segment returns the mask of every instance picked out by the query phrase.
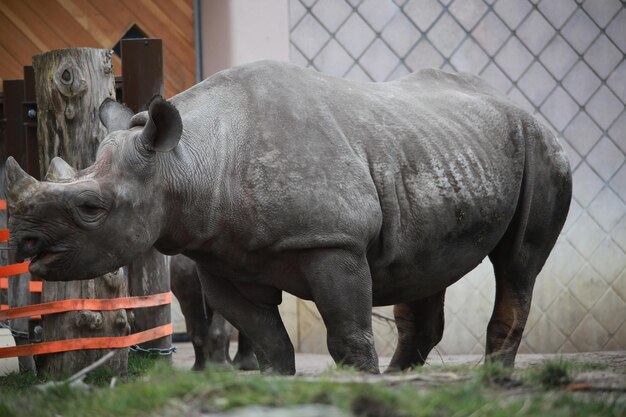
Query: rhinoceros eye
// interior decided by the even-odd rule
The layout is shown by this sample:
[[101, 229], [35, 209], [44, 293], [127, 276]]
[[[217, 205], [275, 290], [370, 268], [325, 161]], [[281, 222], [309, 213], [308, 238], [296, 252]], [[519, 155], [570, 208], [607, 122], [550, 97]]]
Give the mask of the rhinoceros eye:
[[79, 206], [80, 210], [84, 212], [86, 214], [92, 215], [96, 215], [99, 211], [103, 210], [103, 208], [99, 206], [90, 203], [86, 203]]
[[107, 207], [103, 200], [97, 193], [90, 191], [85, 191], [78, 195], [75, 201], [75, 209], [79, 219], [86, 227], [93, 227], [99, 225], [106, 217], [108, 213]]

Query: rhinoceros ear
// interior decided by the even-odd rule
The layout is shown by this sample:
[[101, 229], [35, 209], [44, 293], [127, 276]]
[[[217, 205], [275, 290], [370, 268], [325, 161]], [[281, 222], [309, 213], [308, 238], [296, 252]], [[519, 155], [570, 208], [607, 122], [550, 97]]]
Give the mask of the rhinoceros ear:
[[48, 170], [45, 177], [45, 181], [58, 182], [62, 182], [70, 180], [75, 177], [76, 171], [66, 162], [62, 158], [58, 157], [54, 157], [50, 163]]
[[175, 107], [160, 96], [157, 96], [151, 101], [148, 112], [148, 119], [143, 130], [140, 135], [140, 139], [143, 143], [145, 148], [150, 151], [167, 152], [175, 148], [181, 138], [183, 125], [182, 120], [178, 111]]
[[107, 129], [108, 133], [120, 130], [127, 130], [129, 127], [131, 117], [132, 119], [133, 114], [132, 110], [110, 98], [106, 98], [101, 104], [99, 108], [99, 116], [102, 123]]
[[7, 197], [10, 205], [20, 200], [20, 196], [23, 196], [34, 189], [38, 186], [38, 181], [23, 170], [21, 168], [17, 162], [13, 157], [9, 157], [6, 162], [5, 167], [5, 188]]

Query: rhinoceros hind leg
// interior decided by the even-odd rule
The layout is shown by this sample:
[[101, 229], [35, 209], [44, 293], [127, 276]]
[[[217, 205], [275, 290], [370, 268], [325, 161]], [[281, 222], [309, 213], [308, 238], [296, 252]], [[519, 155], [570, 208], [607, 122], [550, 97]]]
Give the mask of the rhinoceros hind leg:
[[[515, 249], [511, 242], [506, 240], [493, 252], [489, 256], [494, 268], [496, 283], [496, 293], [493, 313], [487, 328], [486, 355], [486, 360], [500, 362], [507, 367], [513, 367], [516, 356], [530, 310], [532, 296], [535, 280], [546, 260], [557, 238], [560, 227], [555, 230], [547, 225], [542, 230], [543, 238], [538, 243], [524, 242], [519, 249]], [[533, 239], [537, 236], [533, 232]]]
[[423, 365], [432, 348], [438, 344], [442, 337], [444, 328], [444, 307], [445, 290], [428, 297], [411, 302], [394, 305], [394, 315], [398, 332], [398, 344], [386, 373], [402, 371], [409, 368]]
[[238, 349], [235, 357], [233, 360], [234, 365], [239, 369], [244, 370], [258, 370], [259, 366], [258, 362], [251, 344], [247, 337], [246, 337], [241, 333], [239, 333], [238, 342]]
[[487, 328], [486, 355], [486, 360], [500, 362], [505, 366], [510, 367], [514, 365], [515, 357], [520, 344], [530, 308], [533, 286], [537, 273], [526, 273], [500, 265], [495, 261], [494, 266], [496, 277], [496, 298], [493, 313]]

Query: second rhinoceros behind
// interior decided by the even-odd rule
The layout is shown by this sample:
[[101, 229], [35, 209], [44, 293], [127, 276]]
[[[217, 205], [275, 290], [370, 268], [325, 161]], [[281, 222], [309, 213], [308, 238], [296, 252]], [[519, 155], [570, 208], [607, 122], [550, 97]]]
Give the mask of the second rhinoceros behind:
[[[182, 255], [177, 255], [170, 258], [170, 280], [172, 292], [178, 300], [185, 320], [187, 334], [193, 346], [195, 357], [194, 370], [201, 370], [205, 369], [207, 362], [218, 366], [231, 363], [229, 351], [232, 327], [225, 319], [206, 302], [206, 297], [202, 291], [202, 284], [199, 279], [194, 261]], [[249, 342], [243, 334], [239, 333], [237, 348], [237, 352], [232, 361], [237, 368], [243, 370], [258, 370], [258, 364]]]
[[282, 290], [315, 302], [327, 328], [328, 349], [335, 360], [368, 372], [379, 372], [370, 319], [372, 305], [393, 305], [400, 337], [389, 370], [399, 370], [421, 364], [442, 335], [444, 291], [488, 256], [495, 267], [496, 303], [487, 331], [487, 356], [512, 366], [528, 315], [534, 282], [553, 246], [565, 220], [571, 197], [571, 176], [568, 161], [554, 136], [530, 115], [473, 76], [425, 69], [393, 82], [378, 84], [346, 81], [287, 64], [260, 62], [220, 72], [168, 101], [156, 98], [146, 112], [134, 116], [115, 102], [104, 102], [100, 116], [110, 132], [100, 147], [95, 164], [77, 173], [57, 159], [47, 182], [39, 182], [25, 174], [13, 159], [7, 160], [7, 189], [10, 213], [11, 243], [22, 257], [31, 257], [30, 272], [49, 280], [88, 279], [122, 266], [152, 246], [167, 254], [182, 253], [195, 260], [209, 303], [250, 338], [263, 372], [294, 373], [294, 351], [278, 312]]

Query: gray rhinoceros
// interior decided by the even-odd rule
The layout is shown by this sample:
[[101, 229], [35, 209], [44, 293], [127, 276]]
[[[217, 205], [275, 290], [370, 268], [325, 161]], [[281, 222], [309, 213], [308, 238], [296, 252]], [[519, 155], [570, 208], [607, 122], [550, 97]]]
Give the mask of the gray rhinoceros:
[[12, 244], [21, 258], [31, 257], [30, 272], [47, 280], [88, 279], [122, 266], [153, 245], [164, 254], [182, 253], [196, 261], [208, 302], [250, 339], [263, 372], [295, 373], [294, 351], [277, 309], [283, 291], [314, 301], [327, 328], [327, 345], [334, 360], [367, 372], [379, 372], [371, 325], [371, 306], [393, 305], [400, 338], [389, 370], [402, 370], [422, 363], [442, 335], [444, 291], [488, 256], [494, 266], [496, 281], [495, 307], [487, 329], [486, 356], [512, 367], [529, 311], [534, 282], [549, 254], [566, 218], [571, 197], [571, 172], [565, 155], [552, 132], [475, 76], [425, 69], [388, 83], [363, 83], [339, 79], [288, 64], [259, 62], [222, 71], [167, 101], [156, 97], [145, 112], [134, 115], [111, 100], [101, 105], [101, 118], [111, 132], [100, 145], [95, 164], [77, 173], [57, 159], [47, 182], [36, 182], [9, 157], [6, 174]]
[[[202, 290], [202, 285], [197, 274], [195, 262], [186, 256], [177, 255], [170, 258], [171, 290], [178, 300], [186, 323], [186, 330], [194, 349], [195, 359], [193, 370], [204, 370], [208, 361], [216, 365], [227, 365], [231, 363], [229, 351], [232, 327], [219, 312], [213, 310], [207, 302]], [[239, 332], [237, 352], [232, 362], [239, 370], [251, 370], [258, 369], [258, 364], [250, 343], [243, 334]]]

